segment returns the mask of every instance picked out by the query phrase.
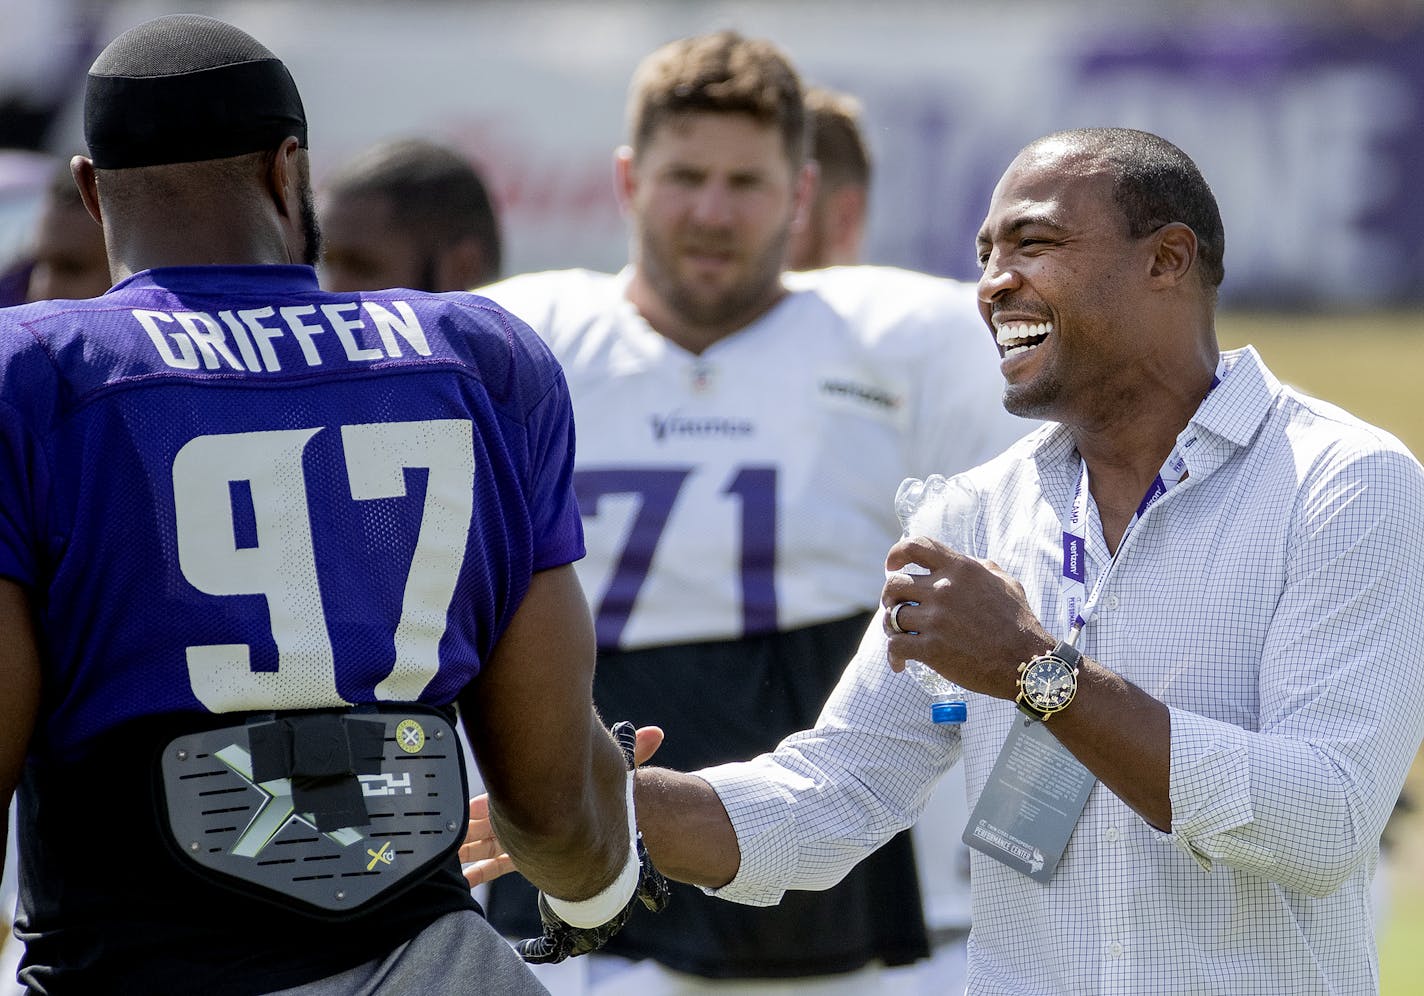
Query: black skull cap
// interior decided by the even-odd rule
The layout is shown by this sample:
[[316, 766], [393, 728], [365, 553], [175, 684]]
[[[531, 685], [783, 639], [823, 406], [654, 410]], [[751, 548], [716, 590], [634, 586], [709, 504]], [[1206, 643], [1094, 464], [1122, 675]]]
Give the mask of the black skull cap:
[[200, 15], [176, 14], [149, 20], [119, 35], [98, 55], [87, 76], [84, 111], [85, 138], [94, 165], [102, 170], [213, 160], [277, 148], [287, 137], [296, 137], [303, 148], [307, 147], [307, 124], [300, 96], [288, 69], [272, 52], [245, 32], [220, 20]]

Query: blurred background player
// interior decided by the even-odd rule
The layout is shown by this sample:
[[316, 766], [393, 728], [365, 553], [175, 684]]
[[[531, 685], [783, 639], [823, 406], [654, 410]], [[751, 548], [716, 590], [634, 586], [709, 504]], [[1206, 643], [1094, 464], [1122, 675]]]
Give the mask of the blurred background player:
[[55, 299], [84, 299], [100, 295], [109, 288], [110, 282], [102, 229], [87, 212], [66, 160], [57, 165], [46, 185], [26, 252], [0, 280], [0, 307], [32, 301]]
[[484, 180], [469, 161], [455, 151], [427, 140], [386, 141], [367, 149], [336, 170], [324, 183], [317, 203], [323, 235], [322, 285], [334, 292], [402, 287], [435, 292], [465, 290], [498, 279], [501, 271], [502, 243], [495, 207]]
[[[308, 179], [305, 111], [287, 67], [251, 36], [216, 19], [178, 14], [139, 24], [106, 47], [90, 70], [84, 116], [89, 156], [71, 164], [89, 212], [103, 224], [114, 287], [98, 300], [30, 303], [0, 314], [0, 677], [0, 805], [18, 789], [24, 980], [33, 990], [219, 994], [468, 992], [518, 994], [542, 991], [526, 967], [478, 913], [451, 850], [420, 854], [409, 811], [374, 812], [378, 798], [401, 795], [401, 778], [364, 763], [391, 742], [415, 759], [458, 701], [491, 793], [491, 819], [527, 853], [552, 905], [595, 924], [614, 919], [639, 880], [624, 757], [591, 710], [592, 623], [570, 562], [583, 552], [572, 478], [572, 413], [559, 367], [531, 330], [481, 298], [403, 291], [354, 297], [320, 293], [313, 267], [320, 242]], [[246, 807], [254, 830], [230, 846], [209, 823], [178, 777], [159, 779], [158, 760], [209, 760], [230, 821]], [[329, 871], [328, 918], [298, 889], [311, 875], [278, 879], [262, 869], [310, 859]], [[425, 750], [421, 770], [462, 815], [465, 802], [453, 754]], [[113, 859], [95, 876], [88, 851], [96, 819]], [[173, 746], [203, 733], [239, 738], [200, 754]], [[392, 885], [402, 891], [385, 904], [359, 906], [353, 893]], [[164, 843], [163, 812], [201, 822]], [[222, 855], [222, 872], [189, 865], [189, 854]], [[391, 714], [403, 736], [372, 730], [372, 717]], [[269, 843], [282, 845], [282, 861], [254, 860]]]
[[111, 285], [102, 229], [87, 212], [71, 172], [66, 162], [55, 171], [49, 183], [36, 226], [32, 251], [33, 261], [26, 300], [86, 299], [103, 294]]
[[[465, 163], [452, 152], [427, 142], [408, 141], [376, 145], [341, 167], [317, 198], [323, 237], [323, 284], [332, 290], [359, 291], [392, 287], [418, 270], [417, 261], [437, 258], [442, 250], [442, 229], [427, 223], [433, 206], [451, 193], [452, 175], [479, 183]], [[811, 153], [819, 168], [815, 198], [802, 224], [793, 226], [787, 256], [788, 268], [805, 270], [859, 263], [867, 219], [871, 158], [862, 129], [862, 110], [856, 98], [822, 87], [808, 87], [804, 93]], [[925, 978], [935, 991], [954, 990], [957, 980], [962, 987], [963, 942], [969, 926], [968, 854], [960, 839], [965, 820], [962, 775], [956, 768], [933, 798], [915, 829], [917, 863], [935, 958], [902, 970]], [[445, 217], [444, 226], [477, 227], [497, 237], [498, 225], [489, 211], [490, 199], [480, 196], [474, 212], [462, 218]], [[469, 196], [448, 201], [457, 206], [471, 207]], [[566, 968], [545, 971], [562, 977], [572, 974]], [[409, 216], [402, 210], [407, 206], [418, 209]]]
[[867, 228], [872, 159], [862, 125], [863, 109], [855, 97], [823, 86], [809, 86], [804, 93], [811, 156], [818, 165], [816, 192], [802, 224], [793, 228], [787, 252], [786, 269], [801, 270], [860, 263]]
[[[788, 249], [788, 269], [805, 270], [861, 263], [868, 216], [873, 160], [865, 131], [863, 109], [856, 97], [822, 86], [809, 86], [804, 91], [811, 154], [818, 167], [816, 193], [802, 226], [793, 227]], [[957, 992], [964, 986], [965, 946], [971, 919], [968, 848], [960, 840], [967, 818], [962, 769], [955, 767], [944, 777], [912, 830], [926, 922], [932, 947], [932, 959], [895, 972], [919, 979], [925, 993]]]
[[[775, 45], [726, 32], [672, 42], [643, 60], [628, 97], [630, 146], [616, 155], [618, 195], [632, 227], [632, 262], [619, 275], [573, 270], [524, 275], [480, 290], [530, 322], [564, 364], [579, 425], [575, 481], [589, 552], [578, 571], [595, 604], [599, 649], [594, 698], [602, 712], [664, 727], [668, 735], [658, 760], [675, 767], [709, 765], [763, 751], [818, 713], [878, 606], [884, 554], [900, 534], [892, 499], [903, 477], [957, 472], [997, 453], [1031, 426], [1004, 413], [994, 347], [979, 321], [972, 286], [899, 270], [860, 266], [783, 276], [788, 240], [809, 205], [815, 170], [806, 163], [805, 118], [798, 75]], [[558, 992], [698, 993], [719, 984], [761, 992], [889, 992], [879, 966], [908, 963], [928, 953], [910, 841], [902, 835], [826, 893], [790, 893], [777, 908], [743, 908], [679, 887], [662, 915], [634, 919], [605, 950], [640, 963], [620, 968], [595, 954], [574, 978], [540, 977]], [[491, 885], [490, 918], [509, 937], [533, 930], [531, 894], [514, 875]]]
[[[417, 285], [436, 292], [466, 290], [498, 278], [502, 254], [501, 227], [494, 200], [475, 168], [455, 151], [431, 141], [411, 139], [382, 142], [368, 148], [337, 168], [318, 193], [317, 206], [323, 246], [319, 275], [323, 287], [329, 291], [356, 292]], [[472, 793], [484, 790], [467, 738], [461, 729]], [[487, 897], [487, 886], [473, 891], [479, 902]], [[551, 966], [543, 972], [569, 972]]]

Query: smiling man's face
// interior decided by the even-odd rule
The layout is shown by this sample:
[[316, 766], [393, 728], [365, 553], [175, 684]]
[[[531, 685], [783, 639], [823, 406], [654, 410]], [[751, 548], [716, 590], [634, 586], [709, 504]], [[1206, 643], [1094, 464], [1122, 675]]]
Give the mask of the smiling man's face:
[[1116, 402], [1124, 390], [1130, 390], [1136, 348], [1143, 345], [1135, 300], [1150, 268], [1150, 249], [1145, 240], [1129, 236], [1124, 215], [1114, 200], [1114, 179], [1109, 168], [1063, 144], [1031, 148], [1013, 162], [998, 183], [978, 238], [978, 257], [983, 270], [978, 287], [981, 313], [996, 337], [1006, 384], [1004, 405], [1013, 414], [1070, 422], [1091, 417], [1100, 405]]

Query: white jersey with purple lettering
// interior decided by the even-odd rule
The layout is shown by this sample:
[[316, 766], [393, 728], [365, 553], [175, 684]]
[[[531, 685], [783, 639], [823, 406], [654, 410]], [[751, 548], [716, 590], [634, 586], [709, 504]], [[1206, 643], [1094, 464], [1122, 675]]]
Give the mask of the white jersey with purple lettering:
[[577, 420], [576, 484], [588, 554], [576, 567], [596, 614], [600, 647], [627, 649], [770, 633], [845, 617], [878, 605], [885, 553], [900, 534], [892, 498], [904, 477], [956, 473], [995, 455], [1033, 426], [1004, 412], [996, 349], [977, 312], [972, 285], [897, 269], [859, 266], [786, 275], [788, 293], [767, 314], [695, 355], [653, 331], [624, 296], [630, 272], [613, 275], [573, 269], [522, 275], [480, 290], [530, 324], [548, 343], [565, 368]]

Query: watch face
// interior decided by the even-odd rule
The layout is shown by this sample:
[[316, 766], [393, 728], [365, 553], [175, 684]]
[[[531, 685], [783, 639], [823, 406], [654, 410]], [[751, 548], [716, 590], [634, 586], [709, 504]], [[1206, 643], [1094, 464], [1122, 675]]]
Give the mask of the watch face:
[[1043, 711], [1051, 711], [1063, 708], [1070, 702], [1076, 690], [1076, 677], [1073, 670], [1065, 662], [1053, 657], [1040, 657], [1032, 661], [1024, 671], [1021, 682], [1025, 700], [1034, 708]]

